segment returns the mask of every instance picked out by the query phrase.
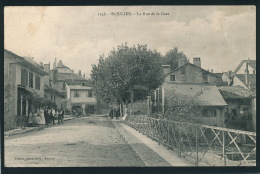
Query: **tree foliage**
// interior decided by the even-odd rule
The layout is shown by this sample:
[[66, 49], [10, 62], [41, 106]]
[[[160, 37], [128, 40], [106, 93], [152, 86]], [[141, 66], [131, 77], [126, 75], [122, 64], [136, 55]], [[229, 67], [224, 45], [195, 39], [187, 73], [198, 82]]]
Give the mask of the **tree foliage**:
[[168, 100], [167, 100], [165, 109], [165, 113], [163, 117], [172, 120], [179, 121], [192, 122], [196, 123], [198, 122], [197, 115], [196, 115], [201, 109], [201, 108], [198, 102], [198, 98], [202, 95], [203, 95], [203, 86], [200, 91], [198, 91], [195, 95], [190, 97], [186, 97], [174, 96]]
[[183, 59], [183, 60], [188, 62], [186, 55], [184, 53], [179, 51], [177, 47], [174, 48], [166, 53], [166, 55], [162, 58], [161, 62], [161, 64], [170, 65], [171, 65], [171, 68], [172, 70], [177, 68], [178, 67], [178, 63], [179, 59]]
[[139, 92], [143, 90], [147, 93], [162, 84], [163, 80], [163, 71], [160, 63], [161, 57], [160, 53], [154, 50], [154, 51], [149, 50], [146, 45], [139, 45], [131, 47], [128, 47], [126, 43], [125, 43], [112, 50], [107, 57], [101, 54], [99, 61], [97, 65], [92, 65], [91, 79], [93, 84], [94, 91], [97, 97], [98, 97], [107, 103], [111, 102], [120, 103], [125, 103], [130, 100], [131, 89]]

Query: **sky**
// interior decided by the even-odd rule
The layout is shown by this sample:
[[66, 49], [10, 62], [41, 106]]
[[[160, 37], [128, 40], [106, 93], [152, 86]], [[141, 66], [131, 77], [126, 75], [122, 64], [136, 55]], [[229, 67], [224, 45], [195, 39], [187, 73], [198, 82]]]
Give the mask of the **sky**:
[[[75, 71], [81, 70], [82, 74], [86, 73], [86, 77], [90, 77], [92, 63], [96, 65], [101, 54], [108, 55], [108, 53], [119, 45], [126, 42], [130, 46], [141, 44], [147, 44], [148, 48], [152, 50], [156, 50], [163, 55], [168, 51], [176, 47], [185, 54], [192, 63], [193, 57], [200, 57], [202, 66], [206, 70], [211, 69], [215, 72], [225, 72], [229, 70], [234, 70], [243, 59], [256, 60], [256, 10], [255, 6], [96, 6], [50, 7], [46, 6], [18, 7], [5, 7], [4, 12], [4, 48], [20, 56], [34, 57], [34, 61], [52, 64], [56, 58]], [[111, 13], [128, 12], [132, 15], [122, 15], [116, 16]], [[143, 15], [143, 13], [150, 13], [150, 15]], [[151, 15], [152, 11], [155, 15]]]

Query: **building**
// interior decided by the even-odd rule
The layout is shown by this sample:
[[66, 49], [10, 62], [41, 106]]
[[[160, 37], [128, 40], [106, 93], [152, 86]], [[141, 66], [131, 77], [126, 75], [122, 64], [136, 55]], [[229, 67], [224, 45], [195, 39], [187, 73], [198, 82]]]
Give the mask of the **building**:
[[221, 94], [228, 105], [225, 108], [224, 114], [225, 118], [225, 127], [229, 128], [242, 130], [249, 131], [255, 131], [256, 129], [256, 118], [252, 112], [255, 109], [252, 107], [255, 107], [253, 101], [254, 96], [252, 92], [251, 91], [240, 86], [220, 86], [222, 87], [218, 87]]
[[30, 98], [31, 95], [36, 95], [40, 97], [44, 97], [44, 76], [49, 74], [43, 70], [45, 69], [33, 60], [33, 58], [23, 57], [17, 55], [8, 50], [4, 50], [4, 75], [8, 77], [9, 80], [13, 87], [11, 90], [12, 97], [9, 106], [9, 112], [5, 114], [4, 118], [5, 124], [5, 130], [13, 129], [15, 126], [14, 119], [15, 121], [15, 116], [27, 116], [32, 109], [32, 104]]
[[201, 67], [201, 60], [199, 57], [193, 58], [193, 64], [180, 59], [178, 63], [178, 67], [172, 71], [169, 65], [163, 65], [165, 76], [164, 78], [165, 80], [161, 87], [157, 88], [151, 95], [152, 107], [152, 112], [160, 112], [165, 113], [168, 104], [174, 107], [184, 107], [185, 104], [192, 105], [196, 105], [198, 109], [191, 112], [192, 116], [198, 118], [197, 121], [204, 124], [218, 126], [224, 126], [224, 109], [227, 104], [224, 100], [216, 86], [218, 84], [222, 81], [220, 76], [206, 70]]
[[44, 76], [44, 98], [45, 100], [50, 101], [56, 104], [57, 108], [58, 109], [65, 108], [66, 97], [66, 93], [57, 86], [59, 85], [55, 85], [54, 81], [51, 79], [55, 79], [53, 77], [53, 70], [50, 69], [50, 63], [48, 64], [44, 64], [44, 70], [50, 74], [48, 76]]
[[[251, 130], [256, 130], [256, 62], [255, 60], [251, 60], [247, 59], [249, 60], [242, 60], [240, 64], [238, 65], [234, 71], [235, 72], [230, 71], [226, 73], [224, 73], [222, 77], [223, 81], [227, 81], [228, 82], [228, 86], [232, 87], [236, 87], [234, 89], [238, 90], [239, 89], [243, 92], [242, 90], [246, 90], [251, 92], [250, 97], [245, 97], [247, 98], [243, 100], [247, 100], [249, 102], [246, 102], [247, 108], [249, 108], [249, 112], [252, 118], [252, 122], [253, 126], [251, 126]], [[237, 112], [241, 112], [238, 109]], [[241, 97], [244, 98], [244, 96]], [[233, 89], [233, 88], [229, 88], [232, 89]]]
[[68, 101], [67, 107], [74, 113], [79, 109], [82, 111], [83, 115], [93, 114], [97, 112], [97, 100], [95, 96], [93, 95], [92, 88], [90, 83], [83, 83], [79, 81], [67, 81], [66, 84], [66, 88], [67, 94], [66, 94]]
[[208, 71], [201, 68], [201, 62], [200, 58], [196, 57], [197, 58], [193, 58], [193, 64], [188, 62], [183, 64], [182, 60], [179, 60], [179, 64], [178, 68], [174, 69], [175, 70], [170, 70], [170, 66], [164, 65], [163, 65], [165, 76], [165, 82], [183, 83], [187, 83], [206, 84], [211, 84], [215, 85], [217, 82], [219, 78], [218, 76], [213, 73]]
[[[87, 114], [93, 114], [97, 112], [97, 100], [95, 96], [93, 94], [91, 85], [90, 81], [85, 78], [85, 74], [82, 75], [80, 70], [76, 73], [68, 67], [64, 65], [62, 61], [60, 59], [57, 64], [55, 58], [55, 62], [53, 64], [53, 70], [50, 71], [49, 82], [50, 86], [57, 91], [58, 91], [65, 94], [66, 98], [65, 100], [61, 98], [61, 101], [65, 101], [60, 105], [63, 105], [73, 113], [78, 109], [80, 109], [84, 115]], [[50, 65], [46, 65], [46, 69], [48, 66]], [[55, 97], [55, 99], [59, 99]], [[48, 81], [47, 78], [46, 81]]]

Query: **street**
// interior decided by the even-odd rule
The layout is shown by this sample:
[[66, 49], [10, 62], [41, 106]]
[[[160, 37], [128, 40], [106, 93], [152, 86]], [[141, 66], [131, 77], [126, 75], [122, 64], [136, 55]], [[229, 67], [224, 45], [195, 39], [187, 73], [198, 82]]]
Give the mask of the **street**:
[[103, 166], [171, 166], [169, 163], [147, 146], [139, 141], [135, 137], [125, 130], [123, 128], [121, 121], [112, 121], [107, 117], [94, 116], [90, 117], [78, 118], [66, 122], [62, 125], [50, 126], [40, 131], [36, 131], [11, 137], [5, 138], [5, 167], [34, 167], [38, 166], [43, 167], [74, 167]]

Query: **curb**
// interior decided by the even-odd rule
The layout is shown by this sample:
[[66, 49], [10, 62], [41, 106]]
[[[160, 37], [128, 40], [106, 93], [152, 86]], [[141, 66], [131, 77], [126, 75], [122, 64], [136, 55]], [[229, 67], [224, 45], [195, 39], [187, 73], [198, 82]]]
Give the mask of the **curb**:
[[[4, 135], [6, 137], [14, 136], [15, 135], [24, 134], [29, 132], [38, 131], [50, 126], [51, 124], [49, 125], [44, 125], [30, 129], [21, 129], [20, 131], [14, 132], [5, 132]], [[73, 118], [69, 117], [71, 118], [69, 118], [65, 120], [63, 120], [64, 122], [70, 120], [75, 119]]]

